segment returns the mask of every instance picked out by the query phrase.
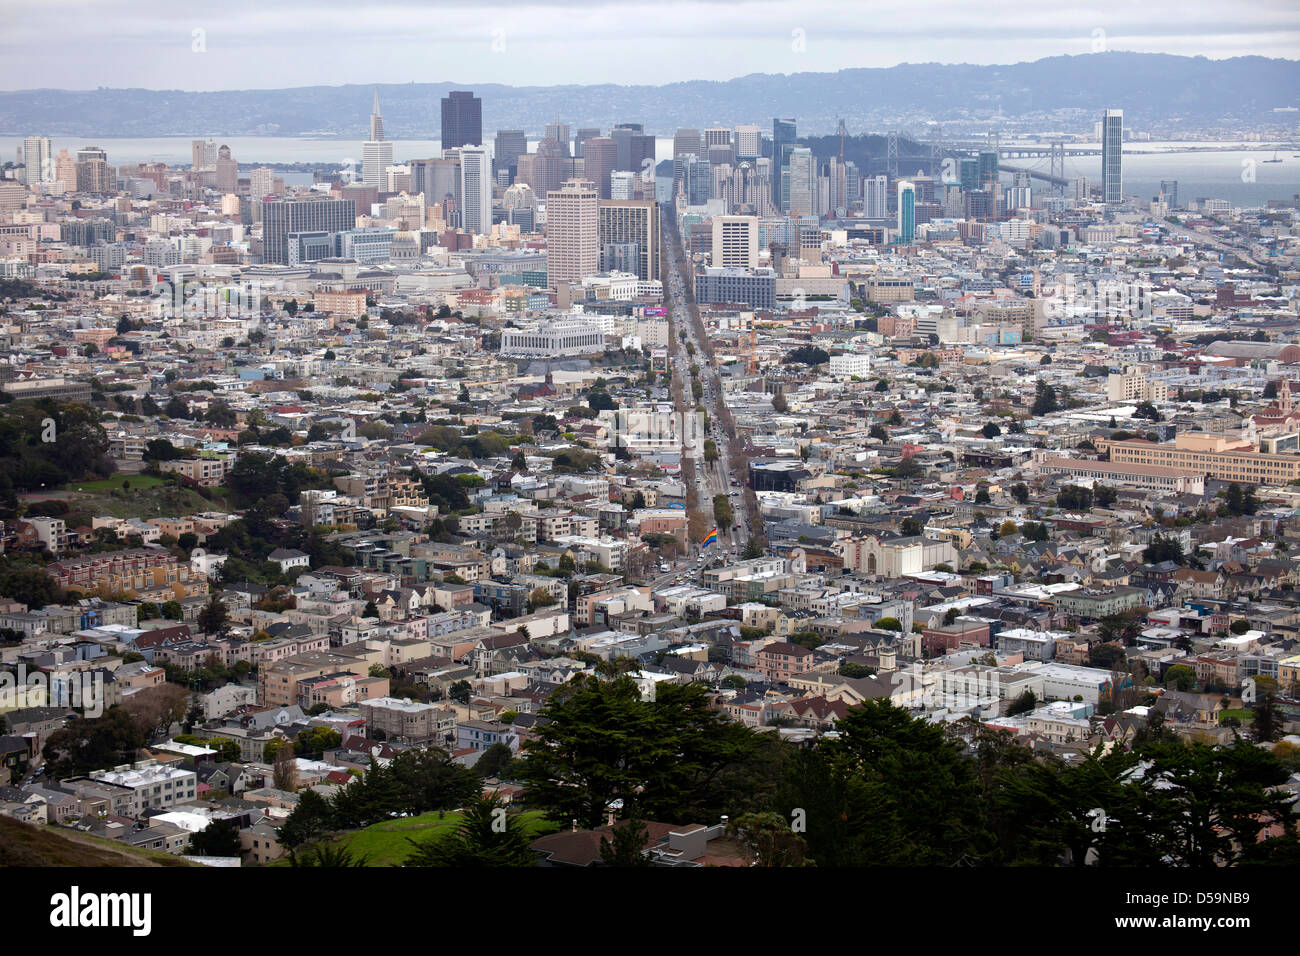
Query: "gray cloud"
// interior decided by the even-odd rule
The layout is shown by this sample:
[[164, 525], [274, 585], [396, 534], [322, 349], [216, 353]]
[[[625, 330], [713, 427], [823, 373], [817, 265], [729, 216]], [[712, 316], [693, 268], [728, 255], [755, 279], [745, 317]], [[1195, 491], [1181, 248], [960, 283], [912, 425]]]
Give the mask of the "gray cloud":
[[[161, 0], [47, 0], [39, 4], [8, 3], [0, 46], [0, 89], [122, 87], [205, 90], [374, 82], [443, 81], [537, 85], [580, 83], [662, 83], [687, 79], [723, 79], [753, 73], [821, 72], [859, 66], [890, 66], [901, 62], [1006, 63], [1093, 50], [1099, 30], [1108, 48], [1220, 58], [1252, 54], [1300, 58], [1300, 12], [1293, 0], [1188, 4], [1180, 0], [1099, 0], [1079, 6], [1019, 0], [892, 0], [861, 3], [775, 0], [487, 0], [385, 0], [361, 5], [352, 0], [233, 0], [196, 9]], [[204, 30], [205, 53], [192, 52], [192, 30]], [[803, 30], [807, 48], [795, 50], [793, 30]], [[504, 51], [493, 53], [492, 39], [504, 39]]]

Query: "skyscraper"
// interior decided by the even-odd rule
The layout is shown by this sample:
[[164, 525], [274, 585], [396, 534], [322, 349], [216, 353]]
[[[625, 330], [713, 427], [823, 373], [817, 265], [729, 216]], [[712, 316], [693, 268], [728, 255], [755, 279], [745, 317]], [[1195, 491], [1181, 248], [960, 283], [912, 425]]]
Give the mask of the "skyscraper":
[[699, 157], [705, 156], [702, 137], [698, 129], [679, 128], [674, 135], [673, 142], [674, 176], [674, 182], [680, 181], [682, 160], [686, 155], [693, 155]]
[[99, 147], [85, 147], [77, 152], [75, 169], [76, 187], [77, 192], [106, 193], [114, 191], [116, 186], [116, 169], [108, 164], [106, 151]]
[[1107, 109], [1103, 115], [1102, 122], [1102, 185], [1103, 201], [1108, 205], [1119, 205], [1122, 201], [1122, 175], [1121, 170], [1123, 135], [1123, 111], [1119, 109]]
[[621, 251], [630, 245], [636, 248], [632, 262], [623, 263], [629, 271], [634, 271], [641, 280], [660, 280], [660, 224], [658, 204], [652, 200], [603, 200], [598, 203], [598, 225], [599, 267], [602, 272], [616, 267], [616, 260], [622, 261]]
[[681, 187], [688, 205], [696, 206], [705, 204], [711, 198], [712, 184], [711, 170], [708, 162], [694, 155], [687, 154], [682, 157], [682, 172]]
[[1178, 180], [1162, 180], [1160, 184], [1160, 193], [1171, 210], [1178, 208]]
[[374, 92], [372, 112], [370, 119], [370, 130], [369, 141], [384, 141], [384, 128], [379, 103], [377, 89]]
[[908, 245], [914, 241], [915, 235], [915, 189], [912, 183], [905, 181], [898, 183], [897, 198], [897, 240], [899, 244]]
[[54, 175], [51, 140], [47, 137], [39, 136], [29, 136], [24, 139], [23, 144], [24, 173], [23, 182], [28, 185], [53, 181]]
[[214, 169], [217, 157], [217, 145], [213, 140], [192, 140], [192, 166], [193, 170]]
[[527, 142], [524, 130], [518, 129], [498, 130], [495, 137], [494, 148], [494, 168], [498, 171], [505, 169], [510, 171], [512, 178], [517, 168], [517, 161], [519, 156], [527, 152]]
[[548, 287], [555, 289], [566, 283], [579, 281], [584, 277], [599, 272], [599, 227], [598, 211], [599, 201], [596, 187], [591, 181], [574, 179], [547, 193], [547, 269]]
[[773, 202], [779, 208], [783, 208], [782, 172], [786, 165], [788, 152], [797, 137], [796, 123], [795, 119], [785, 119], [773, 118], [772, 153], [773, 168], [772, 172], [773, 188]]
[[476, 234], [486, 234], [492, 230], [492, 186], [491, 162], [487, 148], [479, 145], [465, 145], [460, 149], [462, 226], [465, 231]]
[[615, 171], [610, 174], [610, 199], [617, 200], [630, 200], [636, 198], [636, 189], [638, 178], [637, 174], [630, 171]]
[[238, 162], [233, 159], [229, 145], [223, 145], [219, 148], [215, 166], [215, 189], [224, 194], [235, 194], [238, 190]]
[[888, 217], [888, 175], [880, 174], [863, 180], [864, 217], [868, 219], [884, 219]]
[[353, 229], [356, 223], [355, 204], [351, 199], [333, 199], [311, 196], [297, 199], [266, 201], [262, 206], [263, 228], [263, 258], [266, 263], [288, 265], [289, 261], [289, 233], [308, 232], [335, 233]]
[[715, 267], [734, 267], [748, 269], [758, 268], [758, 218], [754, 216], [715, 216], [712, 221], [712, 242], [711, 265]]
[[575, 159], [584, 157], [584, 144], [587, 140], [596, 138], [601, 136], [601, 130], [596, 128], [579, 128], [575, 133], [574, 155]]
[[268, 167], [258, 167], [250, 172], [250, 186], [249, 195], [252, 200], [261, 200], [274, 192], [275, 171]]
[[594, 183], [600, 199], [610, 199], [610, 175], [617, 167], [617, 144], [614, 139], [606, 137], [595, 137], [584, 142], [584, 178]]
[[794, 147], [790, 152], [788, 161], [789, 179], [789, 196], [788, 213], [792, 216], [808, 216], [816, 214], [816, 163], [811, 149], [804, 147]]
[[470, 91], [453, 91], [441, 100], [441, 145], [443, 149], [455, 148], [466, 145], [482, 144], [482, 101]]
[[644, 161], [648, 158], [653, 162], [655, 154], [655, 146], [654, 137], [644, 134], [643, 125], [639, 123], [623, 123], [616, 126], [612, 131], [610, 137], [617, 145], [616, 169], [642, 172]]
[[557, 121], [546, 125], [543, 138], [555, 140], [561, 147], [565, 157], [569, 157], [571, 153], [571, 141], [570, 128], [568, 124]]
[[999, 155], [996, 149], [979, 150], [978, 157], [978, 173], [979, 187], [988, 189], [996, 185], [999, 180]]
[[459, 202], [461, 184], [460, 163], [459, 158], [431, 158], [433, 159], [412, 160], [409, 164], [411, 175], [411, 192], [415, 194], [424, 193], [427, 204], [443, 204], [449, 195], [454, 201]]
[[758, 125], [738, 125], [735, 129], [735, 152], [738, 160], [754, 160], [761, 156], [762, 142], [762, 130]]
[[375, 187], [381, 192], [385, 191], [384, 174], [386, 169], [393, 164], [393, 143], [388, 141], [368, 141], [362, 144], [362, 180], [366, 185]]

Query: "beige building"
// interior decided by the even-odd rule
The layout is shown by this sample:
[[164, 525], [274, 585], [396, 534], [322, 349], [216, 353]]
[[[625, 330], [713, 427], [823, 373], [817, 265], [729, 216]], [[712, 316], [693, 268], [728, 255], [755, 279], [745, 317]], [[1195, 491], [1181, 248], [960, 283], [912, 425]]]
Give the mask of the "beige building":
[[1138, 439], [1119, 441], [1098, 438], [1093, 441], [1099, 451], [1108, 454], [1111, 462], [1124, 464], [1151, 465], [1200, 473], [1211, 479], [1274, 486], [1283, 485], [1300, 478], [1300, 456], [1288, 454], [1268, 454], [1258, 452], [1250, 441], [1213, 433], [1186, 433], [1178, 435], [1173, 443], [1153, 443]]
[[758, 267], [758, 218], [753, 216], [717, 216], [712, 221], [712, 265], [716, 267], [733, 267], [753, 269]]
[[559, 189], [547, 191], [547, 278], [549, 287], [554, 289], [571, 282], [580, 282], [582, 278], [599, 272], [599, 239], [598, 194], [595, 184], [588, 180], [570, 179]]
[[457, 734], [457, 720], [454, 710], [407, 699], [385, 697], [360, 702], [360, 710], [366, 721], [367, 732], [372, 738], [375, 731], [381, 731], [388, 740], [399, 739], [405, 743], [446, 747], [454, 746]]
[[1130, 401], [1147, 402], [1162, 402], [1168, 399], [1168, 388], [1167, 383], [1149, 380], [1142, 368], [1129, 367], [1122, 373], [1112, 373], [1107, 378], [1107, 400], [1113, 403]]

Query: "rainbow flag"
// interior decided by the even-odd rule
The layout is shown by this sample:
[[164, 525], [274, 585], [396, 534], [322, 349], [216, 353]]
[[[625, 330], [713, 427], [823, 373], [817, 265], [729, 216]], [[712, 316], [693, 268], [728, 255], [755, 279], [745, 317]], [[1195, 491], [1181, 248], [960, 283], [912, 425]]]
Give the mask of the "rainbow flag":
[[707, 547], [718, 540], [718, 531], [716, 527], [706, 535], [701, 544], [702, 549]]

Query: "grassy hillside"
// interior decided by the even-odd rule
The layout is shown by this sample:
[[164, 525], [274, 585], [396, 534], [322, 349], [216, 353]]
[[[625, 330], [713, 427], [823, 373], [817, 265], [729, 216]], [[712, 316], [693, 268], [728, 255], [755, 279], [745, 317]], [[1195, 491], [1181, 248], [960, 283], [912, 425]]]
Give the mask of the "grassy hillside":
[[[414, 817], [401, 818], [372, 825], [365, 829], [340, 835], [333, 839], [333, 844], [347, 849], [354, 858], [364, 858], [368, 866], [380, 867], [401, 865], [414, 849], [409, 841], [413, 839], [421, 842], [434, 838], [439, 834], [453, 829], [460, 823], [461, 813], [452, 811], [440, 813], [436, 811]], [[536, 811], [521, 813], [521, 819], [529, 835], [534, 838], [555, 831], [559, 827]], [[286, 857], [271, 865], [280, 866], [291, 865]]]
[[0, 815], [0, 867], [188, 867], [197, 865], [171, 855], [153, 850], [135, 848], [77, 831], [51, 826], [34, 826]]

